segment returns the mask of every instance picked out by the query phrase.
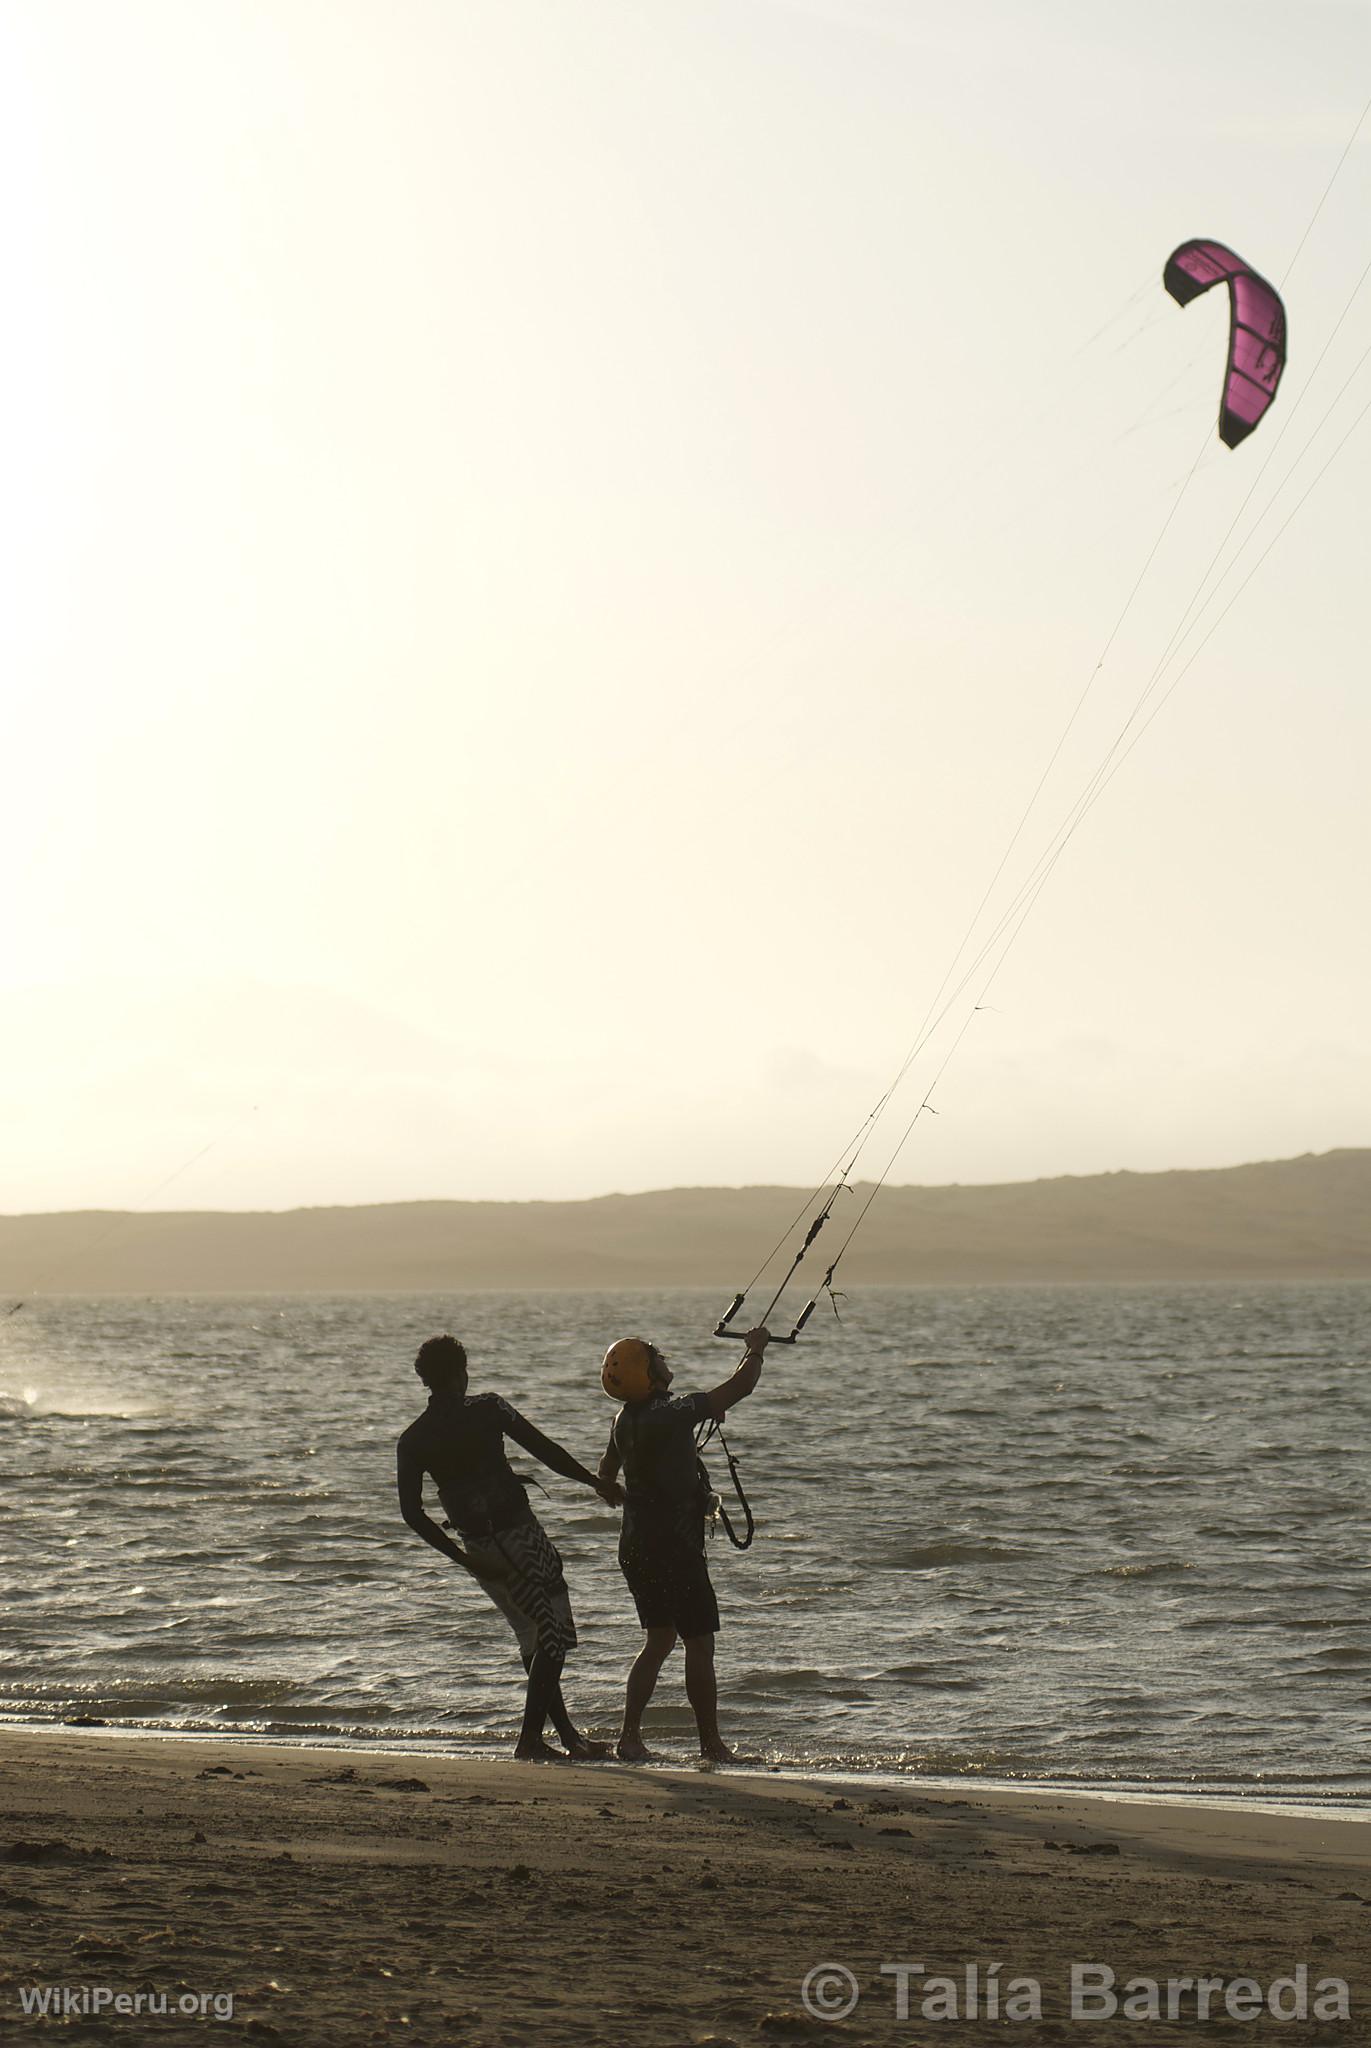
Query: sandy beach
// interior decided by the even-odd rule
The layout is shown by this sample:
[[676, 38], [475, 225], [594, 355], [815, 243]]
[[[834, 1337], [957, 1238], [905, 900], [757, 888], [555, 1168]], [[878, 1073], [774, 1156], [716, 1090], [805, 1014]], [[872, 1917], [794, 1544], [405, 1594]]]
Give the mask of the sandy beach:
[[[0, 1967], [0, 2035], [140, 2042], [243, 2037], [309, 2047], [358, 2042], [522, 2044], [749, 2044], [791, 2039], [866, 2042], [1230, 2039], [1357, 2043], [1371, 2039], [1368, 1826], [1352, 1820], [993, 1790], [970, 1795], [676, 1768], [536, 1767], [503, 1762], [9, 1726], [0, 1733], [0, 1904], [7, 1941]], [[1176, 2020], [1122, 2008], [1130, 1980], [1154, 1979], [1163, 2015], [1169, 1979], [1223, 1978], [1201, 2026], [1193, 1986], [1181, 1990]], [[1321, 1982], [1345, 1979], [1350, 2019], [1315, 2018]], [[856, 2012], [826, 2020], [805, 2007], [804, 1979], [830, 1964], [852, 1972], [815, 1980], [808, 2005], [830, 2011], [858, 1992]], [[1252, 2017], [1230, 2014], [1227, 1985], [1247, 1976], [1260, 1988]], [[33, 1987], [75, 1990], [71, 2011], [33, 2014]], [[1094, 1967], [1082, 1988], [1095, 2013], [1072, 2017], [1072, 1964]], [[1300, 1964], [1307, 1966], [1306, 2020], [1297, 2020]], [[1119, 2013], [1103, 2018], [1109, 1970]], [[200, 2000], [204, 2018], [174, 2010]]]

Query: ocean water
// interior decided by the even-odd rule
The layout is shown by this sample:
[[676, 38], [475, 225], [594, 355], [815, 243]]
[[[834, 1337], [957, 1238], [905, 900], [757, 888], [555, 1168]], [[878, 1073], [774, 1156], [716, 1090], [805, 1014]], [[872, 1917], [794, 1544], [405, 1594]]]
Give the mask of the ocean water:
[[[799, 1347], [773, 1350], [761, 1387], [730, 1428], [759, 1521], [756, 1546], [742, 1556], [717, 1537], [710, 1552], [725, 1622], [718, 1653], [725, 1732], [770, 1761], [807, 1767], [1358, 1798], [1371, 1795], [1371, 1287], [1329, 1286], [867, 1290]], [[718, 1300], [683, 1293], [36, 1301], [0, 1324], [0, 1613], [0, 1714], [33, 1721], [91, 1715], [119, 1725], [508, 1749], [517, 1725], [522, 1679], [507, 1628], [476, 1586], [404, 1528], [394, 1501], [393, 1440], [424, 1403], [410, 1364], [421, 1339], [447, 1327], [467, 1340], [474, 1390], [497, 1389], [593, 1467], [612, 1419], [596, 1371], [605, 1343], [631, 1331], [656, 1337], [686, 1390], [722, 1379], [738, 1354], [707, 1336]], [[533, 1499], [563, 1554], [582, 1640], [565, 1679], [574, 1714], [610, 1732], [639, 1633], [615, 1562], [616, 1518], [588, 1493], [549, 1474]], [[664, 1675], [648, 1733], [668, 1757], [692, 1750], [678, 1657]]]

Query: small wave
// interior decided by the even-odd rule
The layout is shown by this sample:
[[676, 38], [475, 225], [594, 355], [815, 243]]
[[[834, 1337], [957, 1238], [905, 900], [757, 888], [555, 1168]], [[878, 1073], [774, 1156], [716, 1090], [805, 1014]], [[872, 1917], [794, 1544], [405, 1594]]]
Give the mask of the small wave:
[[0, 1394], [0, 1419], [54, 1422], [70, 1421], [83, 1422], [101, 1420], [138, 1421], [158, 1415], [157, 1405], [151, 1402], [130, 1402], [114, 1396], [78, 1396], [48, 1395], [37, 1389], [25, 1389], [19, 1394]]
[[742, 1687], [774, 1693], [778, 1692], [805, 1693], [831, 1688], [835, 1683], [847, 1683], [844, 1678], [809, 1667], [782, 1667], [773, 1669], [763, 1668], [751, 1669], [742, 1675], [738, 1683]]
[[1276, 1618], [1274, 1622], [1275, 1626], [1291, 1631], [1310, 1631], [1339, 1629], [1348, 1626], [1346, 1617], [1320, 1616], [1315, 1617], [1301, 1616], [1288, 1618]]
[[898, 1679], [901, 1684], [920, 1690], [962, 1692], [982, 1691], [988, 1688], [989, 1680], [969, 1674], [960, 1676], [955, 1670], [933, 1666], [912, 1665], [894, 1668], [888, 1676]]
[[1179, 1572], [1192, 1572], [1195, 1568], [1192, 1563], [1169, 1560], [1161, 1560], [1156, 1562], [1119, 1564], [1100, 1568], [1078, 1575], [1083, 1579], [1111, 1579], [1121, 1581], [1142, 1581], [1167, 1577]]
[[278, 1678], [247, 1679], [227, 1678], [202, 1680], [179, 1674], [163, 1688], [135, 1679], [108, 1687], [100, 1687], [83, 1696], [80, 1705], [97, 1710], [102, 1706], [118, 1711], [165, 1711], [185, 1705], [271, 1705], [279, 1711], [282, 1702], [300, 1689], [294, 1680]]
[[914, 1570], [966, 1563], [1013, 1561], [1030, 1554], [1022, 1550], [990, 1544], [946, 1543], [887, 1553], [875, 1561], [888, 1568]]

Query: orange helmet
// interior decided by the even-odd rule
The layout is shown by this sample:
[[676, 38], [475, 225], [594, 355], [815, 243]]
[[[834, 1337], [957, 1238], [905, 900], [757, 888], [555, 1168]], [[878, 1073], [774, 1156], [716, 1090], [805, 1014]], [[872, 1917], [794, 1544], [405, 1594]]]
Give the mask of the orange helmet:
[[629, 1403], [641, 1402], [653, 1391], [652, 1362], [655, 1356], [655, 1348], [641, 1338], [629, 1337], [618, 1340], [610, 1346], [604, 1357], [601, 1374], [602, 1386], [610, 1398]]

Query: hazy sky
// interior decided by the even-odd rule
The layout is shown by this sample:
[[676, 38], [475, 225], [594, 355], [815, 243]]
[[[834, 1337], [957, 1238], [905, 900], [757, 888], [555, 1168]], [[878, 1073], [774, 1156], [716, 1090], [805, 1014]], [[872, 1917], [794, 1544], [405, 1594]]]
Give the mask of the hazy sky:
[[[957, 0], [235, 0], [0, 0], [0, 205], [4, 212], [3, 713], [0, 1208], [272, 1206], [428, 1196], [555, 1197], [694, 1182], [815, 1181], [897, 1067], [1195, 460], [1204, 452], [999, 887], [1006, 901], [1144, 689], [1253, 480], [1247, 522], [1303, 456], [1220, 605], [1309, 483], [1310, 497], [1077, 835], [946, 1071], [895, 1178], [941, 1182], [1211, 1164], [1371, 1142], [1368, 1052], [1371, 730], [1365, 601], [1369, 420], [1318, 477], [1370, 394], [1371, 118], [1290, 267], [1371, 89], [1371, 11], [1362, 0]], [[1213, 435], [1227, 310], [1211, 298], [1180, 312], [1159, 287], [1169, 249], [1194, 233], [1223, 237], [1286, 288], [1292, 339], [1288, 380], [1264, 429], [1232, 454]], [[911, 1110], [984, 983], [988, 964], [912, 1078]]]

